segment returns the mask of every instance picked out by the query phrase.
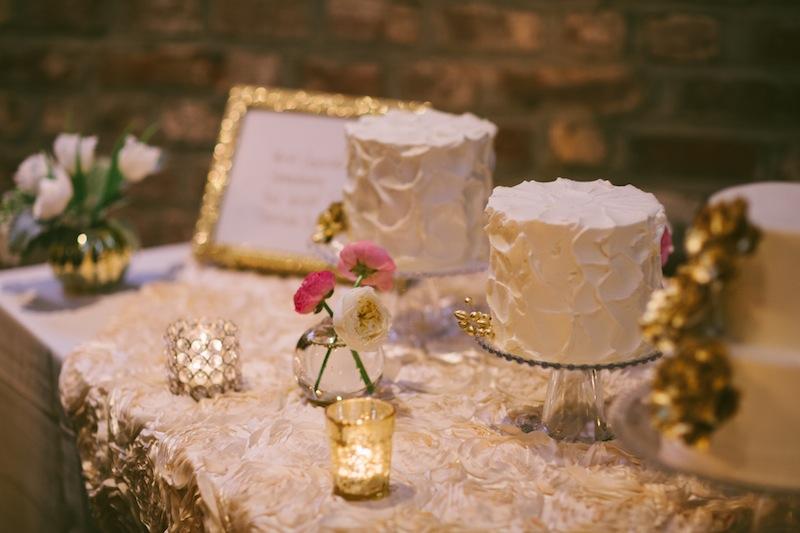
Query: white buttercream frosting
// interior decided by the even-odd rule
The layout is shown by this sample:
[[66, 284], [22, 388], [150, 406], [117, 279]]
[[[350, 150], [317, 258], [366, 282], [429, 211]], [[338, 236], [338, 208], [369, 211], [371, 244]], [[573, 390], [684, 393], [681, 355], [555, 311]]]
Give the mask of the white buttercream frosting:
[[739, 260], [737, 266], [738, 274], [728, 285], [725, 296], [725, 319], [729, 338], [737, 343], [753, 344], [776, 349], [792, 349], [797, 351], [800, 359], [800, 330], [797, 326], [800, 315], [800, 278], [797, 274], [797, 268], [800, 263], [800, 183], [765, 182], [732, 187], [724, 190], [712, 197], [711, 203], [741, 197], [748, 201], [748, 215], [751, 222], [761, 229], [761, 238], [755, 253]]
[[800, 409], [797, 402], [797, 388], [800, 381], [800, 352], [770, 349], [762, 346], [734, 344], [729, 346], [734, 384], [740, 393], [740, 404], [736, 415], [712, 435], [708, 448], [703, 450], [690, 447], [675, 439], [664, 439], [659, 455], [668, 464], [717, 478], [769, 487], [800, 488]]
[[716, 477], [768, 486], [800, 488], [800, 408], [797, 403], [797, 388], [800, 381], [800, 330], [797, 326], [800, 315], [800, 278], [796, 275], [800, 261], [800, 183], [763, 182], [732, 187], [713, 195], [711, 203], [741, 197], [748, 201], [748, 219], [761, 229], [761, 238], [755, 253], [737, 260], [737, 274], [726, 286], [722, 308], [725, 320], [725, 333], [731, 361], [734, 384], [740, 392], [740, 406], [735, 416], [712, 435], [708, 449], [703, 451], [690, 448], [677, 441], [667, 440], [661, 451], [662, 459], [672, 465], [688, 468]]
[[366, 116], [346, 125], [348, 153], [348, 178], [342, 196], [349, 223], [350, 240], [371, 240], [388, 249], [400, 269], [421, 271], [457, 267], [486, 257], [487, 247], [482, 233], [483, 213], [491, 188], [494, 163], [493, 140], [497, 130], [493, 124], [469, 114], [455, 115], [429, 110], [419, 113], [404, 111], [390, 111], [384, 116]]
[[526, 181], [512, 188], [496, 187], [488, 202], [486, 231], [490, 242], [490, 270], [487, 292], [497, 343], [506, 350], [533, 358], [560, 362], [595, 363], [624, 360], [640, 355], [647, 349], [639, 332], [638, 321], [651, 293], [662, 282], [659, 241], [666, 224], [665, 210], [654, 196], [631, 186], [615, 186], [607, 181], [578, 182], [560, 178], [552, 182]]

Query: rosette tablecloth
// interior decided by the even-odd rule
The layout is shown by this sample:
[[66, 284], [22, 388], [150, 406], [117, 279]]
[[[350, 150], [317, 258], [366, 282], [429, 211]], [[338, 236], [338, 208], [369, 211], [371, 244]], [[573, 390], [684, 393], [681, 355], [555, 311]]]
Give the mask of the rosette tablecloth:
[[[295, 341], [315, 318], [293, 314], [290, 300], [298, 281], [190, 267], [180, 281], [153, 284], [128, 296], [107, 329], [95, 340], [80, 347], [65, 361], [60, 382], [61, 401], [76, 430], [87, 488], [99, 525], [106, 530], [149, 531], [392, 530], [568, 530], [572, 531], [623, 530], [713, 531], [727, 529], [749, 518], [755, 496], [725, 496], [693, 478], [667, 475], [646, 468], [609, 442], [591, 445], [558, 443], [539, 432], [523, 433], [511, 422], [517, 412], [544, 400], [546, 374], [470, 353], [455, 365], [410, 353], [389, 359], [380, 395], [397, 407], [390, 497], [379, 501], [352, 503], [332, 494], [328, 444], [322, 409], [304, 402], [291, 372], [291, 359]], [[201, 402], [169, 393], [161, 338], [167, 324], [180, 316], [224, 316], [240, 325], [245, 390]], [[616, 373], [606, 381], [611, 392], [637, 378], [634, 374]]]

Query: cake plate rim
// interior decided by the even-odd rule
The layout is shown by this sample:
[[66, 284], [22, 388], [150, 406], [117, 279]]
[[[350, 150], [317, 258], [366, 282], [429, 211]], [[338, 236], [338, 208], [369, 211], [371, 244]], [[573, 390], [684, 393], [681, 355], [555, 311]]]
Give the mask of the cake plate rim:
[[[480, 261], [476, 260], [465, 263], [457, 267], [436, 270], [422, 271], [405, 271], [398, 268], [394, 273], [394, 277], [401, 280], [415, 280], [428, 278], [447, 277], [479, 273], [487, 270], [489, 265], [488, 261]], [[318, 258], [329, 265], [335, 267], [338, 263], [338, 256], [340, 251], [349, 242], [344, 242], [335, 236], [329, 243], [320, 243], [316, 242], [312, 239], [309, 240], [309, 246]]]
[[782, 497], [788, 496], [795, 497], [800, 496], [800, 487], [772, 486], [744, 480], [719, 477], [690, 467], [682, 468], [668, 464], [658, 456], [664, 436], [650, 424], [640, 422], [648, 417], [637, 416], [637, 409], [644, 409], [643, 399], [650, 393], [650, 383], [643, 383], [630, 390], [619, 394], [611, 405], [608, 420], [621, 447], [628, 452], [642, 460], [655, 469], [663, 473], [675, 475], [688, 475], [716, 485], [722, 489], [750, 492], [762, 495]]
[[536, 359], [532, 359], [508, 352], [499, 348], [484, 337], [479, 336], [475, 336], [475, 342], [486, 352], [499, 358], [512, 362], [533, 367], [539, 367], [547, 369], [577, 371], [590, 371], [617, 370], [649, 363], [657, 360], [662, 357], [662, 353], [654, 349], [650, 350], [644, 354], [627, 360], [604, 363], [576, 363], [554, 362]]

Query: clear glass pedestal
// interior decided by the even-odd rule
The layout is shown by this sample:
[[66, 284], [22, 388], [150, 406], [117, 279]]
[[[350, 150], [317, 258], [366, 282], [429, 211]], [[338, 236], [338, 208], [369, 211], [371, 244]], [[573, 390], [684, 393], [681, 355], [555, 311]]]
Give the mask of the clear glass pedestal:
[[524, 365], [551, 369], [544, 405], [539, 410], [517, 415], [513, 422], [524, 431], [543, 431], [558, 441], [593, 442], [612, 440], [614, 436], [607, 421], [601, 371], [613, 371], [654, 361], [662, 355], [658, 352], [652, 352], [625, 361], [603, 364], [579, 364], [559, 363], [537, 360], [506, 352], [497, 347], [488, 338], [476, 337], [476, 341], [483, 350], [502, 359]]
[[542, 412], [542, 428], [548, 435], [557, 440], [591, 442], [611, 440], [613, 436], [606, 421], [602, 377], [598, 370], [572, 370], [560, 369], [553, 370], [549, 380], [545, 401]]

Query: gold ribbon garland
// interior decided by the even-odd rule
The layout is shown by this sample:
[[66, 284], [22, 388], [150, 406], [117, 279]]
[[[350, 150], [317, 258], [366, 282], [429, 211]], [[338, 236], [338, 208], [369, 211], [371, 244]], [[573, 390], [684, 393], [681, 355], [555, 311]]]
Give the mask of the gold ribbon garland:
[[679, 269], [675, 277], [665, 280], [665, 286], [653, 293], [641, 322], [644, 337], [667, 356], [657, 368], [649, 398], [653, 425], [668, 436], [679, 438], [690, 445], [707, 446], [710, 435], [736, 412], [740, 395], [732, 383], [732, 373], [726, 346], [718, 340], [723, 330], [719, 309], [720, 296], [725, 285], [736, 273], [736, 258], [754, 252], [760, 238], [760, 231], [748, 221], [746, 200], [738, 198], [729, 202], [721, 202], [702, 208], [686, 235], [685, 248], [689, 258]]

